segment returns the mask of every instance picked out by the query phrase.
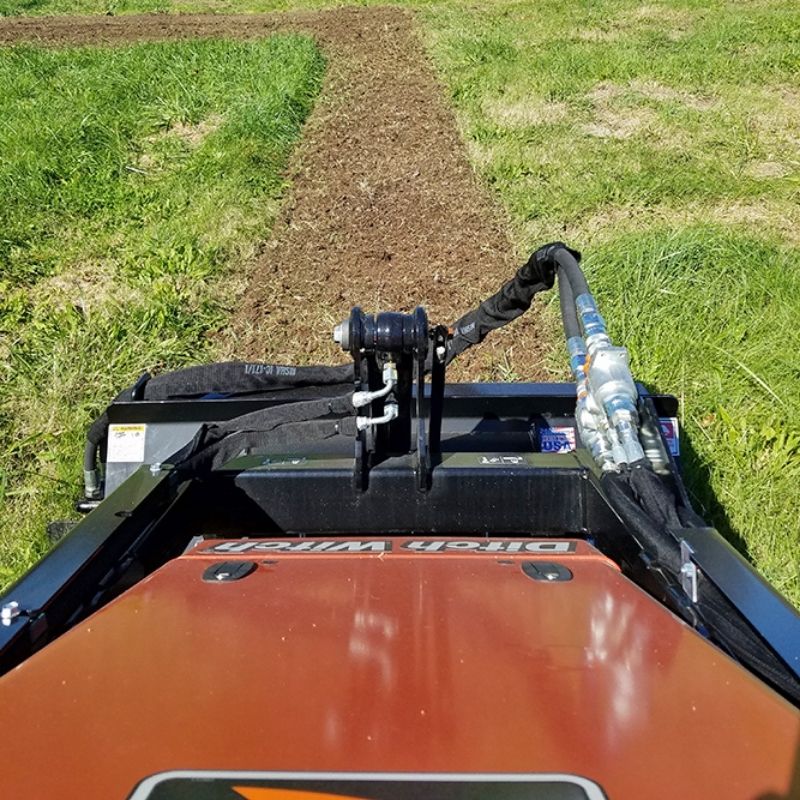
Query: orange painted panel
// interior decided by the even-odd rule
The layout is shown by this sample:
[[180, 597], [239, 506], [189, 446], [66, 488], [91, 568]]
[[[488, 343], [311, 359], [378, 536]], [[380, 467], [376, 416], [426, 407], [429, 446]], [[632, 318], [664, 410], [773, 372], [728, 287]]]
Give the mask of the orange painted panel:
[[[6, 755], [0, 775], [0, 798], [125, 798], [144, 777], [169, 770], [277, 770], [326, 772], [559, 773], [585, 776], [602, 786], [610, 800], [749, 800], [796, 797], [800, 719], [797, 711], [646, 596], [582, 542], [574, 553], [555, 555], [459, 552], [421, 555], [395, 548], [388, 554], [190, 555], [170, 563], [0, 680], [0, 747]], [[258, 569], [239, 582], [208, 583], [201, 578], [210, 563], [236, 557], [257, 559]], [[533, 581], [522, 572], [521, 562], [539, 559], [569, 566], [575, 577], [563, 582]]]

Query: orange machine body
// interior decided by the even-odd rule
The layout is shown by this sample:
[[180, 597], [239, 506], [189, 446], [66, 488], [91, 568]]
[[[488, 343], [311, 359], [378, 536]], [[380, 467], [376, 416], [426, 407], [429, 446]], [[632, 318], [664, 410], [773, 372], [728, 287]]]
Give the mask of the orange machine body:
[[[12, 800], [103, 798], [160, 797], [158, 787], [198, 772], [226, 776], [230, 786], [216, 798], [377, 797], [353, 788], [356, 775], [445, 776], [507, 776], [511, 781], [545, 775], [575, 776], [598, 787], [609, 800], [762, 800], [797, 797], [800, 713], [645, 594], [586, 542], [563, 540], [456, 540], [430, 537], [363, 540], [329, 539], [207, 541], [167, 564], [0, 679], [1, 741], [0, 798]], [[283, 790], [253, 776], [257, 773], [335, 776]], [[215, 580], [221, 565], [244, 565], [239, 580]], [[568, 579], [536, 579], [537, 567], [565, 569]], [[187, 791], [174, 797], [207, 797]], [[349, 785], [334, 779], [348, 773]]]

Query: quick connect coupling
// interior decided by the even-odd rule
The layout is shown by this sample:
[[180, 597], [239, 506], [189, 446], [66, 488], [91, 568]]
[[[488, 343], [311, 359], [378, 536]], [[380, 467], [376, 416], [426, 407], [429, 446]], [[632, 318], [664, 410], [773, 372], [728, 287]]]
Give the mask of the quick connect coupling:
[[612, 471], [617, 469], [611, 447], [608, 438], [608, 429], [607, 422], [597, 408], [593, 408], [588, 395], [584, 394], [578, 401], [576, 409], [576, 422], [581, 442], [590, 453], [595, 462], [600, 466], [603, 471]]
[[607, 437], [608, 421], [590, 395], [586, 368], [587, 354], [583, 337], [577, 336], [567, 340], [567, 347], [570, 358], [570, 367], [576, 383], [577, 406], [575, 415], [578, 433], [583, 444], [604, 472], [616, 469], [611, 448]]
[[567, 340], [567, 347], [570, 359], [570, 368], [574, 378], [578, 382], [585, 379], [585, 368], [587, 353], [583, 338], [579, 336], [571, 337]]
[[599, 311], [596, 302], [591, 294], [583, 293], [575, 299], [576, 308], [589, 355], [593, 355], [595, 350], [599, 347], [612, 345], [608, 335], [605, 322]]
[[637, 408], [638, 393], [629, 368], [629, 358], [627, 348], [608, 346], [595, 350], [588, 367], [588, 373], [591, 394], [602, 407], [615, 434], [616, 443], [612, 438], [612, 447], [618, 443], [618, 451], [615, 447], [615, 460], [619, 463], [631, 463], [644, 459], [644, 452], [638, 439], [638, 428], [639, 420]]
[[594, 297], [588, 292], [583, 292], [574, 299], [578, 319], [583, 335], [570, 337], [567, 343], [570, 359], [570, 366], [577, 385], [576, 421], [582, 442], [603, 470], [618, 469], [621, 465], [635, 462], [644, 458], [644, 452], [638, 437], [639, 418], [637, 409], [638, 393], [629, 368], [628, 350], [613, 346]]
[[584, 368], [588, 376], [589, 395], [602, 409], [609, 425], [608, 441], [615, 464], [633, 463], [644, 458], [644, 452], [638, 439], [638, 428], [639, 420], [637, 408], [638, 393], [629, 368], [629, 356], [626, 348], [613, 346], [607, 333], [604, 321], [591, 294], [582, 294], [575, 301], [585, 335], [588, 354]]

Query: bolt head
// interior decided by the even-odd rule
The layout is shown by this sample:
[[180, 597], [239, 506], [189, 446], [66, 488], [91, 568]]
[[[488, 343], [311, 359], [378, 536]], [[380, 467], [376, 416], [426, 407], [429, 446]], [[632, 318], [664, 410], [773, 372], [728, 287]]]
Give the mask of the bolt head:
[[9, 626], [13, 620], [20, 616], [21, 612], [18, 601], [10, 601], [2, 606], [0, 609], [0, 621], [5, 626]]

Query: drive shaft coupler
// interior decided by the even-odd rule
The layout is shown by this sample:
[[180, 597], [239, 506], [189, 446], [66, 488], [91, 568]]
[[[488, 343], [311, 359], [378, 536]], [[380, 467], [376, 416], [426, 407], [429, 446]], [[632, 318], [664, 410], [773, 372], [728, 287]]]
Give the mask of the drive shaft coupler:
[[334, 328], [333, 338], [345, 351], [355, 354], [359, 352], [376, 353], [408, 354], [415, 353], [424, 359], [428, 349], [428, 325], [426, 313], [422, 307], [417, 307], [412, 314], [404, 314], [396, 312], [383, 312], [373, 315], [364, 314], [360, 308], [354, 307], [349, 318]]

